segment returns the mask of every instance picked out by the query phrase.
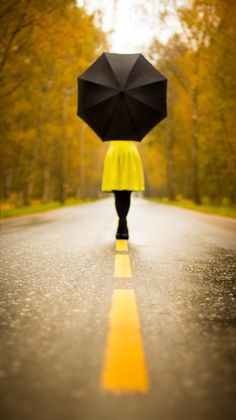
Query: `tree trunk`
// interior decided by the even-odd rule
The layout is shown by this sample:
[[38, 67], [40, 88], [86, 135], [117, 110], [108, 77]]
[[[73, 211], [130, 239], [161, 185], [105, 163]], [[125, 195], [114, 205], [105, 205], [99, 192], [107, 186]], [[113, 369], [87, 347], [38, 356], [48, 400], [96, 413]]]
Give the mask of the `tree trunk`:
[[83, 122], [80, 129], [80, 150], [79, 169], [79, 183], [78, 194], [80, 197], [84, 197], [85, 193], [85, 176], [84, 157], [84, 141], [85, 125]]
[[39, 147], [41, 140], [41, 136], [38, 129], [38, 132], [35, 137], [33, 146], [31, 162], [30, 163], [28, 179], [28, 192], [27, 190], [28, 200], [30, 204], [33, 198], [34, 184], [36, 173], [36, 166], [37, 158]]
[[50, 177], [50, 173], [48, 165], [46, 163], [43, 168], [43, 179], [42, 196], [42, 202], [45, 203], [49, 201], [50, 199], [50, 195], [49, 197], [50, 192], [49, 183]]
[[41, 85], [41, 96], [40, 100], [38, 117], [37, 122], [36, 132], [36, 136], [35, 136], [32, 148], [31, 159], [28, 174], [28, 192], [27, 190], [28, 199], [29, 203], [31, 203], [33, 196], [34, 185], [36, 173], [36, 168], [38, 157], [40, 146], [43, 140], [43, 130], [46, 108], [46, 95], [48, 90], [48, 86]]
[[199, 154], [198, 131], [198, 106], [197, 102], [198, 96], [197, 89], [194, 89], [192, 95], [192, 131], [191, 135], [192, 157], [192, 187], [193, 199], [196, 204], [201, 204], [201, 200], [199, 184]]
[[167, 178], [167, 190], [168, 198], [171, 200], [175, 200], [174, 181], [174, 177], [173, 156], [173, 136], [171, 132], [171, 127], [170, 122], [168, 119], [166, 122], [166, 126], [165, 147], [166, 164]]
[[9, 198], [11, 193], [12, 176], [12, 172], [9, 168], [9, 170], [4, 173], [3, 172], [2, 179], [2, 189], [1, 187], [2, 194], [1, 192], [2, 199]]
[[69, 94], [69, 90], [68, 92], [66, 88], [63, 92], [62, 103], [62, 141], [61, 148], [62, 146], [61, 155], [61, 166], [60, 177], [59, 196], [59, 200], [63, 205], [66, 200], [67, 196], [66, 185], [66, 177], [68, 165], [68, 153], [67, 146], [68, 148], [67, 139], [67, 133], [66, 129], [67, 119], [67, 98]]

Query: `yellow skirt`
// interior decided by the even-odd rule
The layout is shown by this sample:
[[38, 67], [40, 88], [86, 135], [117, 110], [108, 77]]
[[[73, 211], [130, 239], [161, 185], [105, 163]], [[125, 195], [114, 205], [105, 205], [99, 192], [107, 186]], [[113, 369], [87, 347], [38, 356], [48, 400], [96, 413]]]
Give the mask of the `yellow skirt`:
[[122, 141], [111, 141], [108, 149], [106, 153], [103, 170], [102, 183], [101, 190], [104, 191], [109, 192], [113, 190], [119, 190], [142, 191], [144, 190], [144, 179], [142, 163], [137, 146], [135, 141]]

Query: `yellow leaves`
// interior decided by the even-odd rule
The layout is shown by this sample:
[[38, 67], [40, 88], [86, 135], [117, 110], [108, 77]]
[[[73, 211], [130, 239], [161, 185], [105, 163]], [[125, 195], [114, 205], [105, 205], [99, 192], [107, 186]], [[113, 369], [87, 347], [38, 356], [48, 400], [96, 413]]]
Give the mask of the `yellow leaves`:
[[[27, 31], [22, 30], [17, 38], [11, 46], [11, 50], [14, 54], [14, 61], [8, 60], [4, 80], [8, 89], [17, 88], [1, 102], [1, 116], [5, 115], [0, 130], [0, 136], [3, 146], [1, 150], [4, 162], [3, 169], [4, 176], [10, 172], [12, 182], [20, 196], [24, 196], [27, 202], [27, 194], [42, 194], [44, 201], [48, 197], [56, 199], [65, 195], [67, 191], [76, 196], [83, 178], [83, 189], [85, 194], [87, 189], [95, 195], [98, 187], [102, 160], [100, 153], [103, 144], [92, 131], [85, 132], [82, 136], [80, 128], [82, 124], [77, 116], [77, 76], [96, 58], [97, 50], [105, 45], [105, 38], [100, 29], [96, 27], [92, 19], [84, 10], [73, 5], [66, 7], [69, 2], [49, 0], [50, 8], [44, 7], [45, 0], [40, 2], [32, 0], [26, 15], [35, 18]], [[16, 22], [8, 22], [10, 27]], [[16, 8], [19, 14], [22, 10]], [[22, 5], [20, 0], [17, 6]], [[23, 83], [18, 85], [22, 78]]]
[[[233, 1], [225, 2], [218, 0], [194, 0], [188, 7], [182, 8], [179, 14], [183, 30], [180, 35], [174, 34], [166, 45], [157, 42], [153, 43], [151, 51], [153, 56], [159, 55], [157, 66], [168, 78], [168, 116], [165, 124], [154, 131], [156, 138], [156, 144], [154, 148], [154, 140], [146, 143], [144, 150], [144, 160], [148, 177], [150, 190], [158, 194], [168, 194], [170, 187], [174, 188], [176, 194], [194, 196], [193, 192], [195, 187], [195, 196], [199, 195], [208, 196], [210, 200], [219, 202], [227, 197], [232, 201], [236, 201], [235, 181], [236, 177], [236, 134], [235, 115], [236, 101], [234, 92], [236, 88], [236, 62], [235, 58], [236, 50], [236, 28], [233, 17], [236, 13], [236, 9]], [[164, 179], [164, 186], [160, 191], [160, 170], [155, 168], [155, 164], [160, 167], [160, 156], [166, 167], [166, 173], [162, 172]], [[160, 132], [164, 141], [160, 142]]]

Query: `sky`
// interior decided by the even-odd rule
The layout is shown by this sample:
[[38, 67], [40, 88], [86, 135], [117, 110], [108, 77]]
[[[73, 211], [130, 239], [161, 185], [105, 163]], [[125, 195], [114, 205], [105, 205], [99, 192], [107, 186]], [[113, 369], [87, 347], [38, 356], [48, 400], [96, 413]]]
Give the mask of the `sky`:
[[[181, 31], [181, 27], [173, 7], [173, 0], [77, 0], [78, 5], [84, 5], [90, 13], [98, 9], [102, 9], [102, 28], [107, 32], [112, 31], [109, 40], [111, 45], [110, 52], [125, 53], [146, 52], [151, 42], [154, 37], [160, 41], [166, 43], [173, 32]], [[163, 11], [164, 5], [168, 7], [169, 12], [171, 12], [171, 16], [166, 19], [165, 24], [161, 22], [158, 16], [159, 12]], [[185, 4], [187, 0], [175, 0], [179, 4]]]

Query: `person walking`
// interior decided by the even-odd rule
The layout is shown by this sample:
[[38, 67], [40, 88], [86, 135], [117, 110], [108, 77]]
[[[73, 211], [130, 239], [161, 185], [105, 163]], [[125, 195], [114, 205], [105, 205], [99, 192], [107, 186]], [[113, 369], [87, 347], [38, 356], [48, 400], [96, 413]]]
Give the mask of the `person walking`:
[[129, 235], [127, 223], [127, 216], [130, 207], [131, 191], [144, 191], [144, 179], [143, 168], [141, 158], [135, 141], [116, 140], [110, 142], [109, 146], [106, 153], [103, 168], [101, 191], [106, 192], [113, 192], [114, 194], [116, 211], [119, 219], [116, 235], [116, 239], [128, 239]]

